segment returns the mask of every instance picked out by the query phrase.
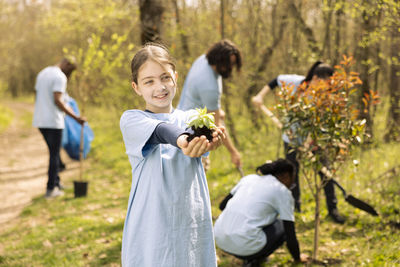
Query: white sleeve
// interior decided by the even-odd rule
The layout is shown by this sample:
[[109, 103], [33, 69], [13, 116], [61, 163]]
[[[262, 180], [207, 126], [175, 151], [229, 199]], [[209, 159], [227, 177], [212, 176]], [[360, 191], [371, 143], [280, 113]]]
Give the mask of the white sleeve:
[[66, 90], [66, 86], [67, 82], [66, 77], [62, 77], [61, 75], [56, 75], [58, 76], [54, 76], [52, 83], [52, 87], [51, 87], [53, 92], [59, 92], [64, 93]]
[[277, 77], [277, 82], [280, 88], [284, 82], [285, 84], [290, 86], [293, 85], [297, 88], [301, 83], [304, 79], [305, 77], [301, 75], [291, 74], [282, 74]]
[[280, 195], [280, 197], [277, 204], [277, 210], [279, 214], [281, 220], [291, 221], [294, 222], [294, 201], [290, 191], [288, 190], [283, 191], [285, 192], [280, 192], [279, 197]]
[[126, 149], [126, 153], [131, 156], [142, 158], [146, 156], [155, 146], [155, 145], [150, 146], [146, 144], [149, 139], [153, 133], [157, 125], [162, 122], [147, 116], [144, 112], [137, 110], [129, 110], [125, 111], [120, 120], [120, 127], [125, 145]]

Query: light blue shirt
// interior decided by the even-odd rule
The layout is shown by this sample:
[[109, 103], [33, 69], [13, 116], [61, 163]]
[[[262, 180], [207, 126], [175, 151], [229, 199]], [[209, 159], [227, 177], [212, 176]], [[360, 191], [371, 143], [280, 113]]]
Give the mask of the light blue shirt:
[[294, 221], [294, 201], [290, 190], [272, 175], [261, 176], [253, 174], [243, 177], [240, 181], [230, 192], [233, 196], [227, 203], [225, 208], [216, 221], [214, 227], [216, 242], [219, 247], [225, 251], [235, 255], [246, 256], [254, 254], [261, 250], [265, 246], [268, 241], [262, 228], [273, 223], [278, 217], [282, 220], [290, 221]]
[[182, 92], [178, 106], [178, 109], [187, 110], [197, 108], [203, 108], [206, 106], [209, 111], [221, 109], [222, 81], [222, 77], [214, 71], [209, 64], [205, 55], [203, 55], [196, 59], [188, 73], [184, 83]]
[[277, 80], [278, 86], [281, 87], [282, 87], [283, 82], [284, 83], [289, 86], [294, 85], [294, 88], [293, 93], [294, 93], [299, 85], [304, 81], [305, 77], [305, 76], [294, 74], [280, 74], [282, 75], [278, 75]]
[[208, 188], [204, 170], [200, 158], [192, 158], [184, 155], [180, 149], [169, 144], [150, 145], [146, 144], [157, 125], [162, 122], [170, 123], [186, 129], [186, 120], [195, 113], [191, 111], [186, 112], [179, 110], [175, 110], [171, 113], [152, 113], [135, 110], [127, 110], [121, 117], [120, 126], [128, 157], [132, 167], [132, 183], [122, 241], [122, 266], [142, 267], [216, 267], [216, 255], [212, 227], [211, 207]]

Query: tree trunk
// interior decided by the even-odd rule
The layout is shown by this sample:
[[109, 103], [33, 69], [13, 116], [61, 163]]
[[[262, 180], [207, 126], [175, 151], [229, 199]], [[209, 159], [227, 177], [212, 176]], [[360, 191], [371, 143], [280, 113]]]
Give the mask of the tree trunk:
[[305, 22], [301, 15], [301, 14], [293, 1], [291, 1], [288, 7], [288, 11], [291, 17], [293, 17], [296, 23], [300, 30], [305, 36], [307, 40], [307, 44], [310, 50], [316, 54], [318, 58], [319, 57], [321, 56], [321, 51], [318, 45], [318, 43], [314, 35], [313, 31]]
[[[381, 71], [383, 66], [380, 54], [381, 54], [381, 42], [377, 42], [375, 45], [375, 59], [376, 59], [375, 63], [375, 67], [376, 69], [374, 75], [374, 91], [376, 91], [379, 95], [379, 90], [380, 88], [379, 83], [379, 79]], [[376, 18], [376, 28], [381, 28], [382, 9], [379, 9], [378, 14]], [[373, 110], [371, 111], [371, 115], [374, 119], [376, 113], [377, 107], [377, 105], [373, 105]]]
[[[256, 54], [258, 53], [257, 48], [257, 46], [259, 38], [260, 18], [261, 4], [259, 0], [251, 0], [253, 1], [248, 1], [247, 5], [248, 13], [248, 17], [247, 17], [249, 33], [248, 38], [249, 44], [251, 51], [252, 54]], [[271, 29], [272, 31], [273, 33], [273, 29]]]
[[322, 53], [325, 59], [330, 59], [331, 57], [331, 31], [330, 33], [331, 28], [331, 24], [333, 11], [332, 4], [332, 0], [328, 0], [327, 3], [327, 11], [324, 12], [324, 20], [325, 26], [324, 41], [322, 51]]
[[373, 122], [372, 118], [369, 113], [370, 109], [370, 102], [368, 102], [366, 106], [364, 102], [363, 103], [363, 98], [365, 94], [369, 95], [370, 88], [370, 84], [369, 65], [368, 60], [370, 57], [370, 45], [368, 36], [372, 29], [371, 19], [365, 11], [364, 11], [362, 15], [362, 39], [363, 37], [362, 45], [358, 47], [360, 53], [358, 61], [361, 65], [360, 79], [362, 80], [361, 90], [358, 101], [360, 109], [360, 113], [359, 118], [362, 119], [366, 119], [367, 122], [366, 127], [366, 132], [370, 137], [367, 139], [372, 139], [373, 133], [372, 129], [373, 127]]
[[140, 9], [141, 31], [141, 38], [142, 44], [149, 42], [161, 42], [162, 25], [163, 15], [164, 9], [162, 0], [139, 0]]
[[13, 98], [17, 98], [19, 96], [17, 80], [14, 76], [15, 75], [10, 75], [8, 81], [8, 90], [10, 91], [11, 95]]
[[[316, 261], [318, 256], [319, 240], [319, 236], [320, 216], [320, 197], [321, 187], [323, 186], [318, 185], [318, 182], [316, 177], [315, 179], [315, 183], [316, 188], [315, 197], [315, 215], [314, 228], [313, 253], [312, 258], [315, 262]], [[315, 172], [315, 176], [318, 176], [317, 172]]]
[[247, 90], [246, 98], [246, 102], [249, 107], [252, 107], [251, 101], [251, 97], [253, 97], [261, 87], [260, 80], [262, 80], [262, 73], [266, 68], [271, 58], [272, 54], [275, 49], [280, 43], [283, 38], [284, 33], [287, 23], [287, 18], [288, 17], [284, 16], [281, 18], [281, 22], [280, 24], [277, 38], [273, 40], [273, 43], [269, 46], [265, 48], [261, 55], [261, 58], [260, 63], [255, 72], [252, 76], [250, 80], [251, 80], [251, 83]]
[[318, 257], [319, 237], [320, 213], [321, 205], [321, 200], [320, 196], [321, 194], [321, 190], [323, 186], [323, 182], [322, 180], [320, 184], [318, 181], [319, 181], [318, 172], [316, 169], [314, 172], [314, 180], [315, 190], [314, 194], [315, 202], [314, 225], [314, 245], [312, 257], [313, 260], [316, 261]]
[[389, 82], [390, 84], [389, 88], [390, 98], [390, 105], [387, 122], [387, 131], [384, 137], [385, 142], [395, 141], [400, 142], [400, 34], [394, 26], [392, 31], [391, 52], [391, 63], [390, 78]]
[[276, 29], [277, 11], [278, 3], [279, 1], [276, 2], [276, 3], [272, 5], [271, 18], [271, 26], [270, 28], [271, 32], [271, 36], [274, 38], [272, 39], [276, 39]]
[[175, 15], [178, 32], [179, 36], [180, 36], [183, 53], [183, 58], [184, 60], [191, 55], [190, 54], [188, 43], [188, 37], [181, 24], [180, 18], [180, 14], [177, 0], [172, 0], [173, 5], [175, 10]]
[[224, 39], [225, 37], [225, 30], [224, 17], [225, 11], [224, 0], [220, 0], [220, 29], [221, 39]]
[[342, 24], [343, 9], [341, 8], [337, 10], [335, 14], [336, 18], [336, 24], [334, 32], [335, 32], [335, 38], [334, 57], [332, 63], [333, 66], [337, 65], [342, 57], [341, 53], [341, 29], [343, 22]]
[[[223, 104], [226, 118], [225, 121], [226, 126], [229, 132], [229, 134], [232, 139], [235, 146], [240, 147], [236, 132], [236, 129], [233, 122], [233, 117], [229, 106], [230, 100], [230, 92], [227, 86], [225, 81], [223, 81], [224, 95], [224, 99]], [[225, 39], [225, 30], [224, 17], [225, 9], [224, 0], [220, 0], [220, 29], [221, 39]]]
[[256, 70], [252, 76], [251, 74], [250, 81], [250, 86], [246, 89], [245, 102], [246, 102], [251, 114], [251, 117], [254, 118], [252, 122], [255, 127], [259, 128], [257, 117], [258, 119], [258, 113], [251, 102], [251, 98], [258, 92], [263, 85], [259, 82], [264, 80], [262, 77], [262, 73], [266, 68], [276, 47], [278, 46], [283, 38], [284, 33], [287, 23], [287, 18], [285, 14], [281, 19], [278, 32], [278, 36], [273, 41], [271, 45], [265, 48], [261, 55], [261, 59], [259, 64]]

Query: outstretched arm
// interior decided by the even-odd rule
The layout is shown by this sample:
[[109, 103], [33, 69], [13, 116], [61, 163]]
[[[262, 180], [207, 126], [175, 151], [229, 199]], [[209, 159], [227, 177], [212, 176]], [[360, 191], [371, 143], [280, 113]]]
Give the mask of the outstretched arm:
[[263, 103], [264, 98], [267, 93], [272, 90], [268, 84], [262, 88], [256, 96], [252, 97], [252, 103], [257, 107], [261, 106]]
[[287, 247], [293, 258], [296, 262], [303, 262], [307, 261], [307, 256], [304, 254], [300, 254], [300, 251], [298, 241], [296, 235], [294, 222], [290, 221], [283, 220], [286, 238], [286, 243]]
[[[241, 167], [241, 156], [239, 152], [234, 145], [227, 131], [225, 131], [226, 137], [223, 141], [224, 146], [227, 148], [231, 155], [231, 160], [233, 164], [237, 167]], [[211, 111], [209, 112], [213, 112], [216, 114], [214, 116], [216, 125], [222, 127], [224, 126], [224, 114], [223, 110], [219, 109], [220, 110]]]
[[207, 152], [215, 149], [223, 143], [226, 137], [225, 132], [225, 127], [217, 127], [213, 132], [213, 138], [211, 143], [205, 136], [196, 137], [189, 142], [187, 140], [188, 134], [184, 134], [180, 135], [177, 139], [177, 146], [182, 149], [183, 153], [191, 157], [199, 157]]

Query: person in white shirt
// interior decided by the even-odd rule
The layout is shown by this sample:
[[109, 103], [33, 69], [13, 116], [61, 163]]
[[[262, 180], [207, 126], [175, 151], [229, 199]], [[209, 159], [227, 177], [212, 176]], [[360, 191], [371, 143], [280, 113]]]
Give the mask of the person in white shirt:
[[58, 173], [60, 166], [60, 151], [62, 139], [62, 131], [65, 126], [64, 121], [64, 116], [65, 112], [79, 123], [83, 125], [86, 119], [75, 114], [70, 107], [65, 104], [67, 81], [71, 74], [76, 69], [76, 65], [69, 60], [64, 58], [57, 64], [53, 66], [49, 66], [45, 68], [37, 75], [35, 87], [36, 92], [35, 103], [35, 108], [33, 118], [33, 126], [39, 129], [44, 138], [49, 150], [49, 163], [47, 188], [45, 198], [58, 197], [63, 194]]
[[283, 159], [279, 159], [273, 162], [264, 164], [255, 169], [258, 174], [253, 174], [243, 177], [220, 204], [220, 208], [222, 212], [216, 221], [214, 227], [215, 238], [217, 246], [224, 251], [237, 257], [243, 260], [243, 266], [260, 266], [264, 260], [286, 241], [287, 247], [295, 261], [300, 262], [305, 262], [308, 257], [304, 254], [300, 254], [299, 245], [296, 236], [294, 221], [294, 201], [290, 189], [294, 182], [294, 174], [295, 168], [290, 161]]

